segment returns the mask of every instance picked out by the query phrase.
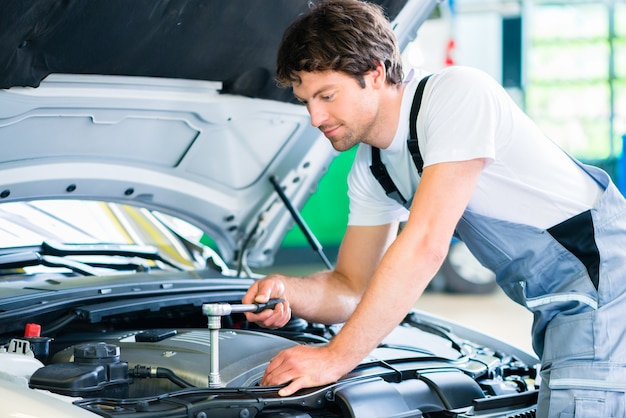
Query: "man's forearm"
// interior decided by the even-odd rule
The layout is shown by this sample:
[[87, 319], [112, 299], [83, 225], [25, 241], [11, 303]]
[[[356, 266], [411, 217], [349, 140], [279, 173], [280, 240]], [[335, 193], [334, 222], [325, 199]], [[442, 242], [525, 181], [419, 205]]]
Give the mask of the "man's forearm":
[[441, 264], [446, 250], [432, 252], [429, 248], [418, 251], [411, 250], [412, 247], [397, 241], [392, 247], [381, 263], [363, 297], [362, 302], [339, 333], [329, 344], [329, 348], [339, 356], [344, 358], [346, 363], [357, 362], [371, 352], [378, 344], [402, 319], [410, 310], [416, 301], [421, 295]]
[[322, 271], [306, 277], [284, 277], [286, 292], [285, 297], [290, 302], [292, 311], [294, 315], [309, 321], [326, 324], [341, 323], [347, 320], [354, 311], [360, 301], [363, 291], [350, 285], [346, 277], [335, 271]]

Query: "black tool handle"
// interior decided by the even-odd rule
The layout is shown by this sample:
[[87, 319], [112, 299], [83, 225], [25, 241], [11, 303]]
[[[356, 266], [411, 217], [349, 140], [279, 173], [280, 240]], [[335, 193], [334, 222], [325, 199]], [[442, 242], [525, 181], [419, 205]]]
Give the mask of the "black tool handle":
[[252, 313], [259, 313], [267, 309], [274, 309], [278, 303], [283, 303], [285, 299], [278, 298], [274, 298], [265, 303], [255, 303], [253, 304], [257, 306], [257, 309]]

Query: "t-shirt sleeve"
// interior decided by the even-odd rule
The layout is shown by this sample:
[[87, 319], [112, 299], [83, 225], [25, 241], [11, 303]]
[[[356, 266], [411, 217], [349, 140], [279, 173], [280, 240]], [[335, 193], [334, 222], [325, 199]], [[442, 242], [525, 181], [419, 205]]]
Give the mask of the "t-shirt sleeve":
[[382, 225], [390, 223], [396, 220], [406, 220], [408, 212], [404, 207], [394, 200], [388, 197], [381, 186], [371, 173], [369, 167], [371, 163], [371, 147], [362, 144], [357, 151], [356, 156], [348, 177], [348, 193], [350, 204], [348, 222], [349, 225], [369, 226]]
[[[417, 123], [419, 144], [425, 167], [438, 163], [464, 161], [479, 158], [486, 159], [485, 168], [495, 160], [495, 142], [501, 111], [501, 99], [498, 95], [505, 94], [495, 80], [481, 71], [467, 67], [450, 67], [434, 75], [427, 85]], [[348, 225], [383, 225], [399, 219], [406, 220], [409, 212], [401, 205], [386, 195], [382, 187], [370, 172], [371, 156], [371, 147], [362, 144], [357, 151], [356, 157], [348, 178], [348, 192], [350, 203]]]
[[486, 74], [470, 67], [450, 67], [433, 77], [427, 91], [428, 97], [422, 108], [418, 117], [418, 136], [425, 166], [443, 162], [462, 161], [478, 158], [487, 158], [486, 166], [495, 160], [495, 136], [500, 112], [499, 103], [496, 96], [500, 94], [496, 81]]

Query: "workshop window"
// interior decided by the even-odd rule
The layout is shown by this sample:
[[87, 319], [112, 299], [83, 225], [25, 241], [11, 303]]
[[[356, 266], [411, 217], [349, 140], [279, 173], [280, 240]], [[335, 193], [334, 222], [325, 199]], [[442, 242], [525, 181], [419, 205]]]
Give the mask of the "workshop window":
[[526, 99], [526, 111], [544, 130], [550, 137], [575, 156], [585, 160], [611, 160], [621, 153], [621, 136], [626, 133], [626, 5], [623, 0], [595, 1], [549, 1], [534, 0], [528, 10], [528, 49]]

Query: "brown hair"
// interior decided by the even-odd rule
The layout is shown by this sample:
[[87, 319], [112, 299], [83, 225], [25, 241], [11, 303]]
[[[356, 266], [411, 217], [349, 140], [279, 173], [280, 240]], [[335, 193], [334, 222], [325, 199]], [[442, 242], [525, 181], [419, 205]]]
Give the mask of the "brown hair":
[[276, 81], [285, 88], [301, 81], [295, 73], [299, 71], [314, 72], [330, 70], [343, 72], [356, 78], [364, 88], [363, 75], [369, 71], [374, 70], [379, 63], [384, 63], [386, 70], [387, 84], [399, 84], [402, 80], [402, 70], [400, 54], [395, 35], [392, 30], [391, 25], [380, 6], [358, 0], [324, 0], [316, 4], [312, 3], [309, 10], [297, 18], [285, 31], [278, 51]]

